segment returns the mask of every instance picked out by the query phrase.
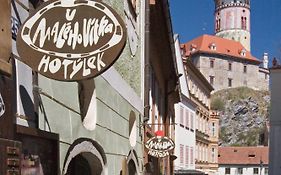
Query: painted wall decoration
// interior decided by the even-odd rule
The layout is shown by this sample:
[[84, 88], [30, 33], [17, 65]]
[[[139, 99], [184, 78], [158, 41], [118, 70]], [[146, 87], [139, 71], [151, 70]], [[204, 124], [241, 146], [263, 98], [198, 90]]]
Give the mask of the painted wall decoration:
[[137, 51], [138, 45], [139, 37], [137, 33], [137, 21], [136, 4], [137, 4], [136, 0], [124, 0], [125, 21], [126, 23], [128, 35], [128, 38], [130, 49], [132, 56], [135, 56]]
[[135, 147], [137, 142], [137, 127], [136, 116], [134, 112], [132, 111], [130, 112], [129, 121], [129, 137], [130, 145], [133, 147]]
[[148, 153], [150, 155], [154, 157], [161, 158], [168, 156], [170, 155], [169, 151], [171, 151], [175, 148], [175, 144], [174, 144], [173, 140], [165, 136], [162, 135], [164, 134], [157, 134], [157, 136], [151, 138], [145, 143], [145, 147], [149, 150]]
[[79, 81], [78, 83], [79, 103], [80, 107], [81, 115], [81, 117], [83, 125], [87, 130], [91, 131], [95, 130], [97, 121], [97, 104], [96, 93], [95, 80], [91, 79], [87, 80]]
[[121, 18], [111, 7], [104, 3], [99, 1], [92, 1], [86, 0], [82, 1], [76, 0], [50, 0], [38, 9], [34, 14], [30, 16], [20, 29], [17, 39], [17, 48], [22, 61], [28, 65], [34, 70], [49, 78], [64, 81], [74, 81], [86, 79], [97, 76], [109, 68], [117, 59], [121, 53], [126, 43], [126, 28]]
[[0, 92], [0, 118], [5, 112], [5, 106], [4, 101]]
[[62, 174], [76, 174], [73, 171], [79, 167], [79, 163], [82, 161], [86, 161], [85, 164], [86, 166], [79, 168], [79, 173], [84, 174], [80, 172], [86, 172], [89, 174], [97, 174], [106, 175], [108, 174], [107, 165], [107, 159], [104, 151], [101, 145], [100, 145], [95, 141], [88, 138], [80, 138], [76, 140], [75, 140], [69, 148], [65, 159], [64, 166]]

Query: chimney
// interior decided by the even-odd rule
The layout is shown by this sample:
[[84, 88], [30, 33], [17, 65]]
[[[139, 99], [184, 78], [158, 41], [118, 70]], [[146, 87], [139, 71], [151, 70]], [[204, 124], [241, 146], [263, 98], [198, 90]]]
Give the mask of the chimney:
[[268, 69], [268, 53], [264, 53], [263, 56], [263, 68]]

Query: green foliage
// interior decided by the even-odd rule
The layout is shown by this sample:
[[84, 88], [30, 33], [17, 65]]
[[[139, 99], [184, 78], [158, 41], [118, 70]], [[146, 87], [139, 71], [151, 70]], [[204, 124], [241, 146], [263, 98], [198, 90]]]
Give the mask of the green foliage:
[[213, 99], [211, 99], [211, 109], [214, 110], [223, 111], [225, 108], [224, 103], [222, 99], [218, 97], [217, 97]]

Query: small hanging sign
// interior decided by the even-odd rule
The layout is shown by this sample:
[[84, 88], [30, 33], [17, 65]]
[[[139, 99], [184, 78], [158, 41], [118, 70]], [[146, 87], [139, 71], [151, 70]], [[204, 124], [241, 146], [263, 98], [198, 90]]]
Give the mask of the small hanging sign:
[[49, 0], [32, 15], [25, 22], [20, 29], [17, 38], [17, 49], [21, 58], [20, 59], [34, 70], [49, 78], [64, 81], [76, 81], [97, 76], [108, 69], [117, 59], [121, 53], [126, 43], [126, 29], [124, 23], [119, 15], [111, 7], [104, 3], [99, 1], [85, 0]]
[[175, 144], [174, 144], [173, 140], [165, 136], [158, 135], [155, 137], [153, 137], [148, 140], [145, 144], [145, 147], [149, 150], [148, 153], [150, 155], [154, 157], [161, 158], [171, 155], [170, 154], [169, 152], [173, 150], [175, 148]]

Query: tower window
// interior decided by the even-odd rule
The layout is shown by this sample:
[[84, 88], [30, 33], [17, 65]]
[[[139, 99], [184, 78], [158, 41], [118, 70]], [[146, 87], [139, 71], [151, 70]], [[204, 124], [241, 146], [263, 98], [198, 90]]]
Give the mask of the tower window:
[[247, 29], [247, 18], [245, 17], [241, 17], [241, 28], [245, 30]]

